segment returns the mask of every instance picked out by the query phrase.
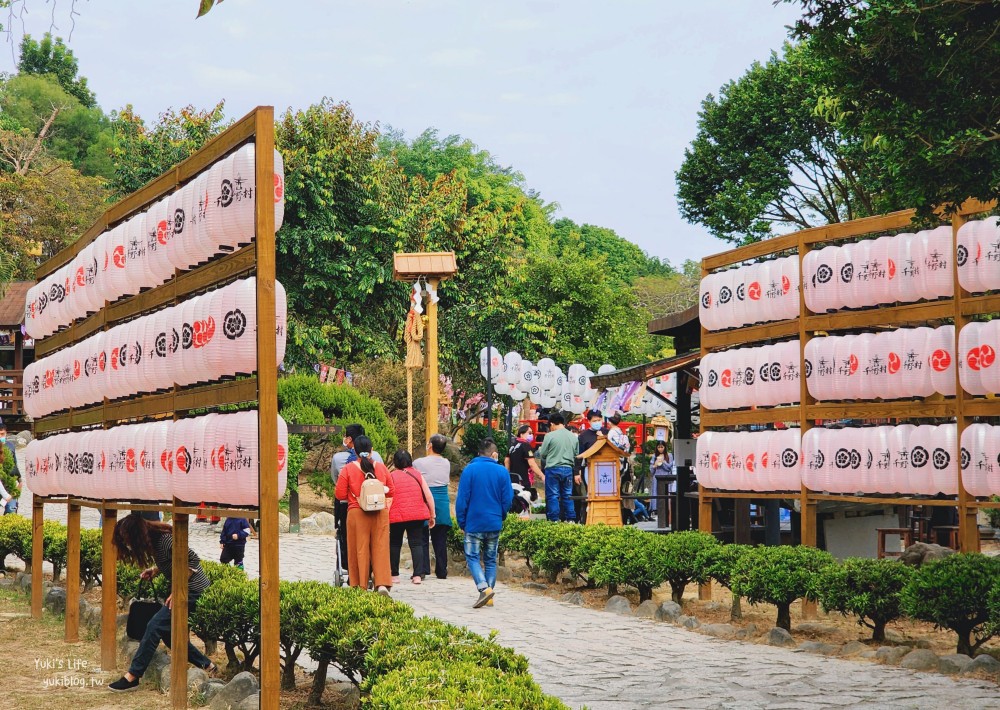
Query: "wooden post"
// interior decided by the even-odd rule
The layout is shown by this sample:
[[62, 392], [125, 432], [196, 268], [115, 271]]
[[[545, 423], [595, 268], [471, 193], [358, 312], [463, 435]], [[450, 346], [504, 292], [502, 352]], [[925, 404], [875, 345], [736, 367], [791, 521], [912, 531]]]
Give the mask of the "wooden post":
[[33, 618], [40, 619], [42, 615], [43, 603], [43, 574], [42, 570], [43, 558], [43, 539], [44, 499], [40, 496], [32, 496], [32, 550], [31, 573], [32, 580], [31, 589], [31, 612]]
[[[188, 579], [189, 575], [188, 548], [189, 515], [173, 513], [172, 547], [171, 628], [171, 703], [173, 708], [182, 710], [187, 708], [187, 677], [189, 632], [188, 627]], [[181, 502], [175, 499], [173, 504], [177, 505]]]
[[956, 381], [956, 433], [957, 451], [951, 452], [959, 463], [957, 484], [958, 496], [959, 550], [963, 552], [980, 552], [980, 544], [977, 518], [978, 512], [975, 497], [969, 493], [962, 480], [961, 460], [961, 444], [963, 433], [971, 422], [971, 418], [965, 415], [965, 406], [966, 394], [961, 382], [962, 356], [959, 347], [960, 330], [970, 322], [969, 316], [963, 314], [963, 300], [970, 294], [962, 288], [958, 276], [958, 265], [954, 256], [957, 252], [957, 239], [958, 231], [968, 218], [958, 211], [952, 219], [953, 242], [952, 251], [952, 268], [954, 283], [955, 375]]
[[[714, 504], [703, 485], [699, 484], [699, 530], [710, 535], [713, 533], [713, 514]], [[708, 601], [712, 599], [712, 586], [710, 581], [699, 585], [699, 600]]]
[[[260, 659], [260, 710], [278, 710], [280, 683], [278, 529], [277, 375], [276, 344], [272, 331], [259, 328], [257, 343], [259, 462], [259, 539], [260, 620], [261, 636]], [[266, 189], [274, 183], [274, 119], [272, 107], [262, 107], [256, 111], [255, 142], [257, 198], [256, 202], [257, 322], [267, 324], [275, 322], [275, 272], [276, 268], [273, 190]]]
[[[799, 328], [800, 356], [800, 434], [803, 438], [812, 425], [812, 421], [806, 416], [807, 407], [815, 403], [808, 390], [807, 381], [807, 369], [805, 353], [806, 346], [812, 335], [806, 328], [806, 318], [808, 314], [804, 294], [805, 284], [803, 264], [806, 254], [810, 251], [810, 247], [800, 235], [798, 243], [799, 273], [799, 297], [800, 305]], [[817, 543], [817, 503], [810, 495], [809, 490], [803, 483], [800, 488], [800, 519], [801, 529], [800, 544], [815, 547]], [[802, 599], [802, 613], [804, 618], [813, 619], [817, 617], [817, 607], [815, 601]]]
[[[426, 370], [426, 398], [425, 409], [426, 413], [425, 440], [429, 440], [430, 436], [438, 433], [438, 418], [439, 402], [438, 397], [439, 385], [438, 362], [438, 332], [437, 305], [427, 298], [426, 310], [427, 316], [427, 322], [425, 330], [426, 348], [425, 366]], [[434, 290], [438, 289], [440, 281], [436, 278], [431, 278], [428, 282]]]
[[117, 510], [102, 508], [100, 512], [102, 516], [102, 606], [101, 633], [101, 666], [104, 671], [114, 670], [117, 666], [117, 571], [116, 567], [117, 555], [113, 542], [113, 533], [117, 518]]
[[69, 504], [67, 512], [67, 554], [66, 579], [65, 639], [68, 642], [77, 642], [79, 638], [80, 569], [81, 561], [80, 518], [81, 510], [79, 505]]

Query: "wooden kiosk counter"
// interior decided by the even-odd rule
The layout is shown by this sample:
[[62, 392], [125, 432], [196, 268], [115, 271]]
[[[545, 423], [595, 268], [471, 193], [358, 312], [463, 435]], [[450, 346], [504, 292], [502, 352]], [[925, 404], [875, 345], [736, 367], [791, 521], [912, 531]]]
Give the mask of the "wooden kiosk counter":
[[[199, 511], [214, 515], [260, 518], [261, 708], [278, 708], [279, 678], [278, 513], [277, 348], [270, 327], [261, 327], [256, 334], [256, 370], [252, 375], [127, 397], [35, 418], [34, 431], [40, 439], [61, 433], [126, 424], [182, 419], [194, 410], [214, 410], [227, 405], [257, 402], [259, 500], [256, 506], [212, 507]], [[65, 635], [67, 642], [79, 641], [80, 547], [80, 507], [98, 508], [103, 518], [102, 622], [101, 629], [102, 668], [109, 670], [116, 668], [116, 555], [111, 539], [119, 510], [170, 512], [173, 526], [172, 655], [175, 667], [187, 667], [188, 614], [187, 560], [189, 516], [199, 512], [197, 500], [122, 500], [53, 494], [33, 497], [32, 613], [37, 619], [42, 614], [42, 527], [45, 504], [68, 505], [67, 588]], [[97, 311], [36, 342], [39, 358], [67, 348], [98, 332], [213, 290], [241, 277], [255, 276], [257, 323], [275, 324], [275, 207], [270, 199], [256, 199], [237, 181], [238, 197], [254, 200], [248, 244], [185, 270], [176, 269], [163, 284], [108, 302]], [[267, 187], [262, 194], [268, 195], [273, 181], [276, 201], [281, 197], [274, 159], [274, 107], [258, 107], [184, 161], [109, 209], [82, 237], [36, 270], [40, 282], [70, 262], [101, 235], [207, 173], [214, 165], [248, 144], [254, 144], [254, 161], [246, 167], [254, 173], [255, 185]], [[172, 707], [183, 708], [187, 705], [186, 673], [174, 673], [171, 679]], [[232, 193], [223, 192], [223, 199], [232, 199]]]

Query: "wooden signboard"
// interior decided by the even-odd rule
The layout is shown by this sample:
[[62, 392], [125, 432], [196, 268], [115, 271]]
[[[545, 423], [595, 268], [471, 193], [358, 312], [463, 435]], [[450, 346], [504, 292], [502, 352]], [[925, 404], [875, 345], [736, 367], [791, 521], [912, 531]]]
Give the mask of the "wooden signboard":
[[622, 526], [620, 482], [620, 459], [627, 454], [617, 448], [606, 438], [600, 437], [591, 448], [579, 455], [587, 464], [587, 498], [588, 504], [586, 520], [587, 525], [599, 524], [603, 523], [611, 526]]

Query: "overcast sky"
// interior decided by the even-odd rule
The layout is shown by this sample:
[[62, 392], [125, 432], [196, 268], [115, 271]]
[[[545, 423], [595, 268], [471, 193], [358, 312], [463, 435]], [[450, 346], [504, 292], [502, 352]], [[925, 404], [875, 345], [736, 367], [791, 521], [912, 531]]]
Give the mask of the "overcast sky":
[[[790, 4], [773, 7], [770, 0], [508, 0], [489, 2], [482, 0], [227, 0], [196, 21], [197, 0], [76, 0], [79, 16], [69, 44], [105, 111], [131, 103], [148, 121], [169, 106], [209, 106], [225, 98], [228, 116], [236, 119], [258, 104], [273, 104], [278, 112], [307, 106], [326, 96], [350, 102], [358, 118], [404, 130], [411, 137], [430, 127], [465, 136], [524, 174], [527, 186], [561, 206], [560, 216], [612, 228], [649, 252], [677, 264], [727, 247], [679, 217], [674, 175], [694, 134], [700, 100], [780, 46], [798, 13]], [[32, 12], [13, 26], [16, 42], [24, 30], [38, 37], [52, 24], [52, 3], [29, 2]], [[55, 7], [56, 34], [69, 38], [69, 0], [60, 0]], [[12, 49], [0, 52], [0, 72], [13, 69]]]

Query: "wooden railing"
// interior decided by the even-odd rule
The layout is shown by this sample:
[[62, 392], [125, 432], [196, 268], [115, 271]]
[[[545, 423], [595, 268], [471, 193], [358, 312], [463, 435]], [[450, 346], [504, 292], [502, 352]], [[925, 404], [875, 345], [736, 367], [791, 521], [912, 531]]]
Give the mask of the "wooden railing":
[[19, 416], [23, 415], [23, 370], [0, 370], [0, 417], [6, 415]]

